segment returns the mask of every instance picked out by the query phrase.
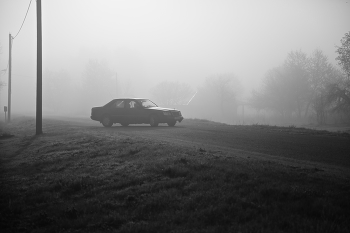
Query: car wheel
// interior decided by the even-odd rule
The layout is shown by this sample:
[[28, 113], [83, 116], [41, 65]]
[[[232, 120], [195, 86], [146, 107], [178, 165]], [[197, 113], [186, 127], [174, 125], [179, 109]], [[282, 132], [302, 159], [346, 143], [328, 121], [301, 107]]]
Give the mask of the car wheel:
[[101, 122], [104, 127], [110, 127], [114, 124], [113, 123], [109, 117], [108, 116], [104, 116], [102, 120], [102, 122]]
[[171, 127], [175, 126], [176, 122], [177, 121], [171, 121], [166, 124], [169, 124], [167, 125]]
[[127, 127], [129, 124], [130, 123], [120, 123], [123, 127]]
[[151, 117], [150, 115], [150, 122], [149, 122], [152, 127], [154, 127], [158, 126], [158, 122], [157, 121], [156, 116], [152, 115]]

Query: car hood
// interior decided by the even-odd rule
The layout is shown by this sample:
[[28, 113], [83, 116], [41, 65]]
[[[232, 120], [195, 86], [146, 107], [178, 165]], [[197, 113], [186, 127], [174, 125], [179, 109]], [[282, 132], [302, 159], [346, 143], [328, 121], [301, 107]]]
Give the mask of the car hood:
[[162, 111], [179, 111], [179, 110], [171, 108], [167, 108], [157, 107], [149, 107], [151, 108], [146, 108], [148, 109]]

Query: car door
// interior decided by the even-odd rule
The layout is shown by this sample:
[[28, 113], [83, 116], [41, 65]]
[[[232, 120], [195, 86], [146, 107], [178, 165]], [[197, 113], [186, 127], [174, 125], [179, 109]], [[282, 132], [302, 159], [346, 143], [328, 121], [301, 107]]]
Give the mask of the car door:
[[117, 100], [113, 102], [112, 103], [110, 107], [110, 116], [113, 122], [119, 123], [124, 121], [122, 120], [125, 120], [125, 113], [126, 115], [125, 108], [125, 100]]
[[140, 103], [136, 100], [130, 100], [126, 105], [126, 115], [132, 122], [133, 123], [145, 123], [145, 116], [146, 112], [145, 110]]

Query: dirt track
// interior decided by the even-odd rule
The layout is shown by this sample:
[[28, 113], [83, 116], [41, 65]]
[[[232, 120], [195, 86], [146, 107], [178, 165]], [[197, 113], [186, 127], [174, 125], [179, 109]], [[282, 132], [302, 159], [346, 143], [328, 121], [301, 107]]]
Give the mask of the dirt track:
[[148, 125], [132, 125], [127, 127], [123, 127], [117, 124], [110, 128], [105, 128], [99, 123], [86, 118], [50, 118], [44, 126], [44, 133], [53, 132], [55, 127], [66, 128], [87, 135], [92, 135], [98, 137], [110, 137], [123, 136], [147, 138], [152, 140], [163, 141], [185, 147], [194, 147], [210, 156], [230, 157], [234, 157], [246, 159], [266, 159], [296, 167], [305, 167], [313, 169], [316, 171], [327, 171], [339, 173], [345, 175], [350, 174], [350, 135], [290, 127], [250, 126], [233, 126], [205, 121], [195, 120], [185, 120], [174, 127], [169, 127], [165, 124], [155, 128]]

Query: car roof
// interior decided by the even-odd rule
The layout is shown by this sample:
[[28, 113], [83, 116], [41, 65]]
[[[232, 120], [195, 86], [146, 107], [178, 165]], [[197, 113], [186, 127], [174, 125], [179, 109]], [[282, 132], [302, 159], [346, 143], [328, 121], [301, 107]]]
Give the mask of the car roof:
[[136, 100], [147, 99], [149, 98], [117, 98], [115, 99], [113, 100]]

